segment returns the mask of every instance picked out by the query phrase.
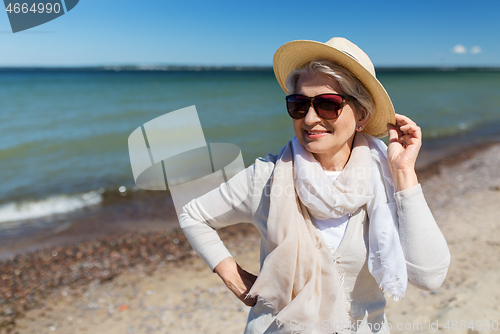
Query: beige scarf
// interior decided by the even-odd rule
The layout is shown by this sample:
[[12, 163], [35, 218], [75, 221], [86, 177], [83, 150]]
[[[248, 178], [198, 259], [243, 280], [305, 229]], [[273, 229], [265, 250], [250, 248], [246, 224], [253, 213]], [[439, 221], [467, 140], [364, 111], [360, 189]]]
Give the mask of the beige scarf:
[[[269, 254], [266, 258], [258, 277], [249, 293], [273, 308], [276, 322], [285, 332], [289, 332], [300, 323], [300, 333], [315, 333], [350, 332], [351, 320], [349, 312], [350, 303], [342, 286], [342, 278], [337, 266], [337, 261], [310, 217], [308, 210], [314, 209], [310, 202], [306, 208], [296, 193], [295, 171], [293, 145], [290, 141], [282, 150], [276, 163], [271, 183], [270, 206], [267, 224]], [[383, 217], [392, 216], [379, 209], [387, 200], [383, 193], [375, 200], [373, 194], [374, 182], [370, 172], [380, 169], [380, 160], [377, 165], [371, 137], [356, 135], [350, 159], [334, 184], [342, 200], [327, 206], [333, 208], [340, 208], [342, 214], [352, 213], [367, 203], [368, 213], [373, 215], [378, 224], [370, 224], [371, 243], [374, 248], [369, 257], [370, 261], [376, 261], [376, 270], [370, 270], [383, 290], [393, 290], [394, 285], [400, 286], [398, 275], [405, 281], [406, 268], [399, 241], [396, 223]], [[398, 256], [393, 260], [391, 255], [384, 255], [394, 250], [399, 245]], [[384, 189], [384, 182], [379, 179], [377, 187]], [[386, 241], [388, 235], [392, 236], [390, 243]], [[406, 283], [401, 292], [404, 294]]]
[[[275, 167], [271, 188], [271, 197], [268, 221], [268, 245], [270, 253], [266, 258], [259, 276], [249, 293], [250, 296], [256, 296], [270, 306], [276, 311], [276, 323], [286, 331], [292, 326], [300, 324], [320, 329], [323, 322], [330, 328], [336, 325], [344, 329], [350, 327], [349, 302], [341, 286], [341, 278], [333, 258], [320, 232], [313, 224], [307, 210], [297, 197], [294, 186], [293, 155], [290, 142], [285, 148]], [[303, 333], [312, 332], [305, 329]], [[330, 330], [323, 333], [331, 333]]]

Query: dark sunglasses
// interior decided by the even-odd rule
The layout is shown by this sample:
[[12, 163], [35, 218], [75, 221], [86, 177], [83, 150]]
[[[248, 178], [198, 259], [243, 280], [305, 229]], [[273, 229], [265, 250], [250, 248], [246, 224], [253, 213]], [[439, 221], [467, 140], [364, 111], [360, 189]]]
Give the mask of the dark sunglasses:
[[335, 119], [339, 117], [346, 101], [346, 97], [340, 94], [328, 93], [326, 94], [322, 94], [312, 97], [305, 96], [300, 94], [294, 94], [286, 96], [287, 109], [290, 116], [295, 119], [301, 119], [305, 117], [311, 105], [311, 104], [319, 117], [328, 120]]

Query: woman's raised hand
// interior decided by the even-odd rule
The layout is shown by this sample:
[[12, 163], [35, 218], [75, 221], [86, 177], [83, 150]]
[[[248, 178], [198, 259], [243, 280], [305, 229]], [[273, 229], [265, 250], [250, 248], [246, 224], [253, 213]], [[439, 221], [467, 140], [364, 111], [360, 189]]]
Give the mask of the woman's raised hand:
[[228, 257], [219, 263], [214, 269], [214, 270], [222, 279], [228, 288], [246, 305], [251, 307], [255, 305], [257, 301], [255, 297], [250, 299], [247, 295], [254, 283], [257, 278], [258, 277], [246, 271], [239, 266], [232, 257]]
[[396, 114], [396, 126], [388, 124], [389, 136], [388, 152], [387, 150], [388, 161], [397, 191], [403, 190], [409, 188], [418, 184], [418, 180], [415, 171], [415, 164], [422, 142], [422, 136], [421, 129], [409, 118], [403, 115]]

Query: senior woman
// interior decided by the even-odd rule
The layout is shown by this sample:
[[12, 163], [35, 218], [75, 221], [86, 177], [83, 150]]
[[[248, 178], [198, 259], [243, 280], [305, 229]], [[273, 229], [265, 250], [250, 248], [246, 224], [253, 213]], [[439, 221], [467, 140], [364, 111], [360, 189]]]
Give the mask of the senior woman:
[[[372, 62], [361, 49], [344, 38], [333, 38], [325, 43], [310, 41], [293, 41], [282, 46], [274, 56], [274, 69], [278, 82], [287, 93], [286, 106], [292, 119], [295, 136], [277, 155], [270, 154], [209, 193], [188, 203], [180, 217], [181, 226], [195, 250], [238, 298], [251, 307], [245, 333], [332, 333], [336, 332], [387, 333], [391, 328], [384, 315], [384, 291], [398, 299], [404, 296], [408, 280], [421, 289], [434, 290], [441, 285], [446, 275], [450, 260], [448, 247], [424, 199], [414, 167], [421, 144], [421, 130], [410, 118], [395, 114], [390, 98], [376, 77]], [[242, 269], [234, 260], [217, 235], [216, 229], [240, 222], [252, 222], [261, 234], [260, 274], [256, 276]], [[388, 147], [376, 137], [390, 136]]]

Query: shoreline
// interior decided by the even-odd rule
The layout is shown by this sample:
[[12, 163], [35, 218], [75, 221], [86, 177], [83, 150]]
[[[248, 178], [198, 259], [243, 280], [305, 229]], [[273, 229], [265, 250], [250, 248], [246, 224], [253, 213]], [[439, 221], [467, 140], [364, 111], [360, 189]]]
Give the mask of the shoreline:
[[[49, 313], [53, 325], [47, 326], [47, 333], [52, 332], [51, 326], [60, 327], [69, 321], [58, 318], [57, 313], [75, 306], [75, 301], [87, 300], [83, 314], [90, 316], [87, 310], [102, 310], [108, 316], [121, 313], [119, 304], [115, 303], [105, 312], [105, 306], [90, 307], [85, 295], [91, 288], [103, 292], [108, 283], [117, 291], [125, 289], [115, 283], [127, 277], [138, 282], [151, 278], [156, 290], [161, 281], [177, 282], [181, 278], [170, 275], [181, 267], [187, 272], [203, 272], [201, 280], [207, 280], [215, 284], [195, 288], [194, 292], [185, 284], [182, 293], [190, 298], [192, 293], [206, 295], [208, 289], [217, 289], [217, 297], [232, 298], [218, 279], [194, 253], [175, 220], [169, 224], [162, 220], [131, 220], [106, 224], [89, 216], [88, 219], [48, 238], [32, 250], [18, 249], [19, 254], [0, 257], [0, 333], [32, 333], [37, 321]], [[415, 314], [425, 314], [428, 320], [467, 316], [467, 311], [459, 307], [474, 307], [468, 299], [475, 291], [483, 298], [489, 298], [488, 291], [478, 290], [486, 277], [490, 288], [498, 288], [494, 295], [500, 306], [500, 273], [496, 267], [500, 260], [500, 224], [495, 220], [500, 212], [496, 203], [500, 200], [500, 143], [491, 142], [473, 146], [417, 170], [428, 203], [452, 251], [452, 265], [443, 287], [435, 294], [409, 288], [408, 294], [409, 306], [401, 308], [400, 304], [388, 304], [387, 314], [390, 321], [414, 321]], [[221, 238], [232, 252], [244, 257], [253, 271], [258, 272], [259, 234], [251, 224], [241, 224], [220, 230]], [[187, 312], [194, 317], [200, 316], [195, 308], [188, 311], [171, 311], [168, 323], [184, 324], [181, 315]], [[249, 310], [233, 298], [235, 307], [228, 319], [237, 315], [239, 324]], [[492, 306], [485, 313], [500, 320], [500, 308]], [[182, 298], [168, 304], [175, 308], [183, 303]], [[118, 322], [134, 322], [130, 319], [116, 318]], [[487, 221], [474, 221], [477, 216], [486, 217]], [[136, 299], [127, 301], [128, 309], [134, 303]], [[471, 219], [478, 227], [470, 229]], [[462, 313], [453, 310], [449, 307], [459, 308]], [[485, 205], [485, 212], [477, 211]], [[460, 291], [457, 297], [453, 290]], [[201, 319], [197, 326], [204, 325]], [[168, 294], [175, 295], [175, 289]], [[149, 314], [145, 308], [142, 314]]]
[[[11, 228], [0, 228], [0, 260], [31, 251], [35, 251], [51, 245], [64, 245], [91, 239], [130, 232], [170, 231], [179, 227], [176, 213], [172, 200], [168, 193], [139, 190], [128, 191], [124, 194], [120, 194], [117, 187], [112, 187], [104, 192], [103, 203], [74, 211], [11, 224]], [[416, 164], [416, 170], [420, 181], [424, 180], [438, 173], [443, 166], [458, 164], [470, 158], [478, 152], [500, 143], [500, 135], [491, 136], [494, 129], [478, 130], [472, 134], [475, 140], [467, 142], [464, 134], [452, 137], [425, 141]]]

